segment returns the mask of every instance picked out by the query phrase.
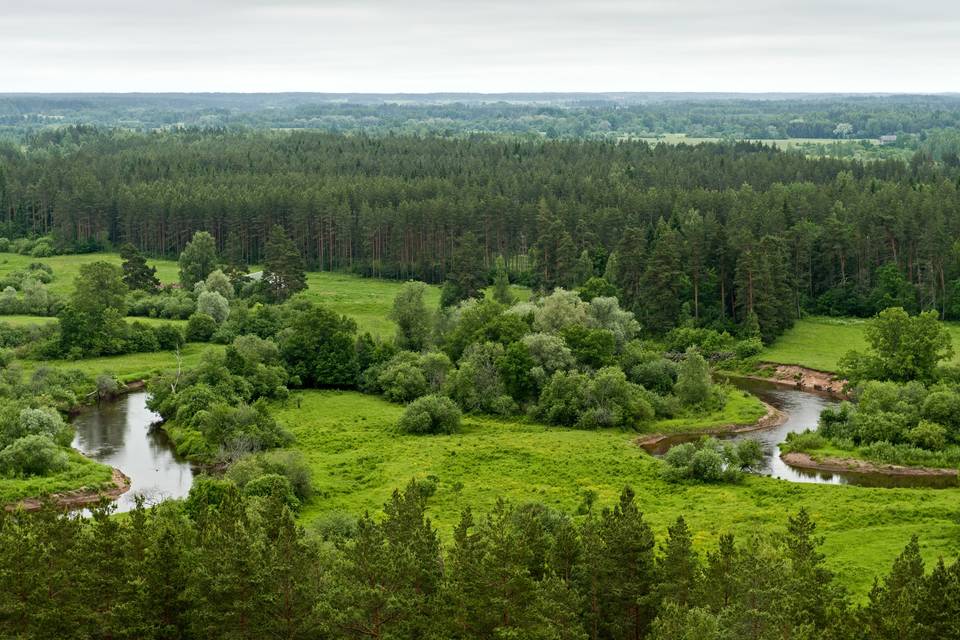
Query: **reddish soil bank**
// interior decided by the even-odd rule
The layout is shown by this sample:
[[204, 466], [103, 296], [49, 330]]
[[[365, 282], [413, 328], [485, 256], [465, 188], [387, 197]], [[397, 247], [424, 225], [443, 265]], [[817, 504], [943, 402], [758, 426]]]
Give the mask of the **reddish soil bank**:
[[787, 464], [793, 467], [839, 473], [846, 472], [865, 473], [892, 476], [911, 477], [957, 477], [958, 473], [956, 469], [949, 469], [914, 467], [877, 463], [859, 459], [826, 457], [816, 461], [808, 454], [800, 452], [781, 453], [781, 459]]
[[826, 393], [843, 398], [847, 397], [844, 389], [846, 381], [837, 377], [834, 373], [816, 370], [796, 365], [788, 365], [772, 363], [761, 363], [764, 365], [775, 366], [772, 377], [748, 376], [753, 379], [761, 380], [802, 390]]
[[756, 422], [751, 424], [728, 424], [701, 430], [670, 433], [664, 434], [660, 433], [644, 434], [636, 439], [634, 443], [650, 452], [656, 452], [665, 441], [675, 437], [687, 438], [694, 436], [712, 436], [742, 433], [770, 428], [782, 425], [788, 418], [788, 414], [775, 408], [771, 405], [764, 403], [768, 412]]
[[45, 501], [50, 502], [63, 509], [68, 510], [86, 507], [99, 503], [101, 499], [114, 500], [130, 489], [130, 478], [114, 467], [112, 473], [112, 483], [109, 487], [102, 489], [80, 489], [51, 495], [47, 499], [33, 498], [28, 498], [5, 506], [6, 510], [11, 511], [21, 508], [27, 511], [35, 511], [40, 509]]

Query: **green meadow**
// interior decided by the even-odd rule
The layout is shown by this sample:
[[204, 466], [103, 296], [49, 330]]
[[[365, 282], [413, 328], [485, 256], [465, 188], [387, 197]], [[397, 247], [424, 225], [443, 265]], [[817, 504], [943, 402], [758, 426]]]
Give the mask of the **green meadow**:
[[278, 419], [296, 436], [295, 448], [303, 452], [312, 469], [316, 495], [300, 515], [306, 527], [325, 514], [377, 512], [393, 490], [412, 479], [434, 477], [438, 489], [429, 502], [429, 514], [442, 536], [449, 539], [462, 511], [468, 507], [480, 513], [489, 510], [500, 497], [519, 502], [533, 501], [574, 513], [588, 495], [596, 495], [599, 506], [611, 505], [625, 484], [633, 487], [643, 511], [660, 537], [679, 514], [686, 518], [701, 548], [713, 543], [722, 533], [731, 532], [741, 537], [784, 529], [787, 517], [806, 506], [826, 539], [825, 550], [832, 567], [858, 596], [866, 594], [874, 575], [884, 572], [912, 534], [919, 535], [926, 560], [960, 552], [960, 525], [957, 521], [958, 490], [875, 489], [849, 486], [801, 484], [750, 475], [739, 485], [672, 484], [660, 479], [660, 462], [635, 445], [636, 433], [615, 430], [589, 431], [552, 427], [526, 422], [466, 416], [460, 433], [447, 436], [411, 436], [395, 433], [395, 425], [404, 407], [354, 392], [306, 391], [296, 394], [277, 410]]
[[72, 450], [68, 452], [68, 467], [59, 473], [47, 476], [33, 476], [26, 478], [12, 478], [0, 476], [0, 505], [5, 505], [26, 498], [85, 488], [102, 488], [112, 481], [112, 468], [85, 457], [77, 451]]
[[[771, 345], [763, 350], [760, 355], [761, 360], [775, 363], [799, 365], [823, 371], [836, 371], [839, 360], [850, 350], [865, 350], [867, 346], [863, 333], [865, 320], [848, 318], [810, 317], [798, 321]], [[960, 362], [960, 323], [946, 323], [952, 337], [955, 350], [954, 362]]]

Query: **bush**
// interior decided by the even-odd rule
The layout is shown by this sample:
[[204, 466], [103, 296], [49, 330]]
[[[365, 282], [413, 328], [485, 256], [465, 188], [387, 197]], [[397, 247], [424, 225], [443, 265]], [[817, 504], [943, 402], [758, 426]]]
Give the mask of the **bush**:
[[8, 476], [42, 476], [64, 470], [68, 464], [67, 454], [48, 435], [29, 435], [18, 439], [0, 451], [0, 472]]
[[738, 359], [747, 359], [759, 355], [763, 348], [763, 342], [758, 338], [749, 338], [747, 339], [738, 341], [734, 346], [734, 350], [735, 354]]
[[36, 408], [19, 408], [16, 404], [6, 405], [0, 417], [0, 449], [10, 445], [15, 441], [28, 436], [43, 436], [61, 446], [69, 446], [72, 439], [73, 431], [57, 411], [50, 407]]
[[188, 342], [208, 342], [217, 329], [217, 323], [215, 319], [209, 315], [197, 312], [190, 316], [185, 333], [185, 337]]
[[199, 294], [197, 301], [197, 313], [206, 315], [214, 319], [217, 324], [224, 322], [230, 314], [230, 308], [229, 301], [221, 294], [215, 291], [205, 291]]
[[460, 410], [454, 402], [445, 396], [432, 394], [420, 398], [411, 403], [406, 409], [398, 424], [399, 431], [410, 434], [449, 434], [454, 432], [459, 428], [461, 415]]
[[127, 351], [137, 353], [154, 352], [159, 350], [159, 343], [155, 330], [148, 325], [142, 322], [134, 322], [129, 325], [127, 340]]
[[712, 383], [708, 366], [703, 357], [691, 347], [686, 353], [685, 357], [678, 367], [678, 376], [674, 390], [683, 405], [687, 407], [704, 406], [711, 397], [711, 392]]
[[383, 366], [377, 378], [377, 386], [388, 400], [396, 402], [408, 402], [426, 394], [428, 390], [428, 383], [420, 367], [420, 356], [410, 352], [401, 352], [395, 356]]
[[828, 444], [828, 440], [821, 433], [807, 429], [803, 432], [797, 432], [787, 433], [786, 442], [782, 449], [799, 452], [808, 452], [823, 448]]
[[663, 459], [666, 464], [663, 474], [668, 481], [692, 480], [703, 482], [738, 482], [742, 477], [743, 471], [757, 468], [763, 459], [763, 452], [758, 442], [748, 439], [735, 443], [720, 443], [716, 438], [706, 437], [698, 441], [677, 445], [668, 450]]
[[298, 510], [300, 505], [289, 479], [279, 474], [270, 473], [254, 478], [247, 483], [243, 490], [245, 496], [256, 496], [270, 498], [278, 500], [293, 510]]
[[173, 325], [163, 324], [154, 328], [158, 350], [174, 350], [184, 344], [184, 335], [180, 328]]
[[925, 420], [921, 420], [917, 426], [909, 430], [906, 435], [906, 439], [912, 444], [917, 447], [933, 451], [939, 451], [945, 448], [947, 441], [947, 429], [939, 424]]

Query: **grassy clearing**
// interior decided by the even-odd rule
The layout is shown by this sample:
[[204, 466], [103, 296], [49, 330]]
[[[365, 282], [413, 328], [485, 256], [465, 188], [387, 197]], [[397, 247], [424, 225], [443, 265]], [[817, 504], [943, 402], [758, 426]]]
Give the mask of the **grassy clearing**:
[[[839, 360], [850, 350], [865, 350], [867, 346], [863, 332], [865, 320], [859, 319], [819, 317], [808, 317], [796, 322], [794, 326], [761, 352], [759, 359], [770, 362], [799, 365], [823, 371], [835, 371]], [[954, 362], [960, 362], [960, 323], [946, 323], [958, 351], [954, 358]]]
[[[392, 337], [395, 331], [395, 325], [388, 317], [394, 298], [404, 283], [400, 281], [371, 278], [364, 278], [351, 274], [335, 272], [312, 272], [307, 274], [308, 288], [305, 295], [309, 298], [357, 321], [359, 333], [368, 332], [385, 338]], [[433, 309], [438, 308], [440, 297], [440, 286], [428, 286], [426, 300], [427, 307]], [[520, 300], [527, 300], [530, 295], [529, 289], [514, 286], [512, 291]]]
[[[42, 366], [54, 367], [69, 370], [79, 370], [91, 377], [107, 372], [126, 382], [147, 379], [162, 372], [176, 369], [177, 363], [175, 352], [134, 353], [116, 356], [109, 356], [76, 360], [26, 360], [20, 361], [26, 371], [31, 371]], [[188, 343], [180, 352], [183, 368], [190, 368], [198, 365], [204, 352], [209, 349], [224, 350], [222, 345], [199, 343]]]
[[112, 482], [112, 471], [110, 467], [85, 457], [75, 450], [70, 450], [68, 468], [62, 472], [51, 476], [24, 478], [25, 479], [0, 477], [0, 505], [4, 505], [21, 499], [86, 488], [103, 488]]
[[959, 490], [874, 489], [848, 486], [801, 484], [751, 476], [741, 485], [676, 485], [659, 479], [659, 462], [631, 443], [637, 434], [613, 430], [585, 431], [466, 416], [462, 432], [451, 436], [404, 436], [392, 430], [404, 408], [375, 397], [350, 392], [311, 391], [295, 394], [276, 415], [297, 438], [295, 447], [303, 452], [312, 466], [317, 495], [301, 516], [306, 524], [325, 512], [377, 512], [394, 488], [402, 486], [412, 478], [438, 477], [439, 486], [429, 505], [430, 515], [444, 537], [449, 538], [463, 508], [486, 511], [501, 497], [517, 502], [534, 501], [570, 512], [576, 511], [587, 491], [595, 491], [602, 505], [610, 505], [625, 484], [634, 487], [640, 505], [660, 537], [678, 515], [685, 515], [700, 546], [714, 542], [721, 533], [731, 532], [744, 537], [756, 532], [783, 530], [787, 517], [802, 507], [809, 509], [826, 538], [826, 550], [832, 567], [849, 587], [862, 596], [868, 590], [874, 575], [886, 570], [913, 533], [920, 535], [924, 556], [929, 560], [960, 552], [960, 527], [956, 519]]
[[727, 398], [723, 408], [706, 415], [692, 416], [683, 416], [659, 421], [648, 430], [652, 432], [673, 433], [702, 430], [730, 425], [746, 425], [754, 423], [766, 414], [767, 408], [760, 400], [748, 393], [731, 387], [725, 390]]
[[[73, 282], [78, 273], [81, 266], [94, 261], [105, 261], [119, 266], [122, 262], [118, 253], [98, 253], [65, 255], [42, 258], [37, 258], [10, 253], [1, 253], [0, 258], [0, 278], [13, 271], [26, 268], [30, 263], [39, 262], [48, 264], [53, 269], [54, 279], [47, 287], [52, 292], [68, 296], [73, 290]], [[157, 268], [157, 277], [164, 283], [178, 282], [178, 263], [174, 260], [161, 260], [149, 259], [148, 263]]]

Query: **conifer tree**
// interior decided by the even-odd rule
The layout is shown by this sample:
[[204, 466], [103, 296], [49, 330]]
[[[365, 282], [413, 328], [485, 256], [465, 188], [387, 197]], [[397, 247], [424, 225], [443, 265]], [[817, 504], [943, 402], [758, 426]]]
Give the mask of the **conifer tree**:
[[493, 299], [497, 302], [507, 306], [511, 305], [515, 301], [515, 297], [511, 290], [509, 276], [507, 270], [505, 261], [502, 255], [498, 255], [495, 264], [495, 272], [493, 284]]
[[304, 261], [300, 253], [281, 226], [276, 225], [272, 228], [265, 250], [263, 278], [263, 282], [270, 299], [277, 301], [282, 301], [307, 287]]
[[152, 291], [160, 287], [160, 282], [156, 275], [156, 268], [147, 265], [146, 259], [132, 244], [126, 243], [120, 250], [120, 255], [122, 260], [123, 280], [130, 290]]

